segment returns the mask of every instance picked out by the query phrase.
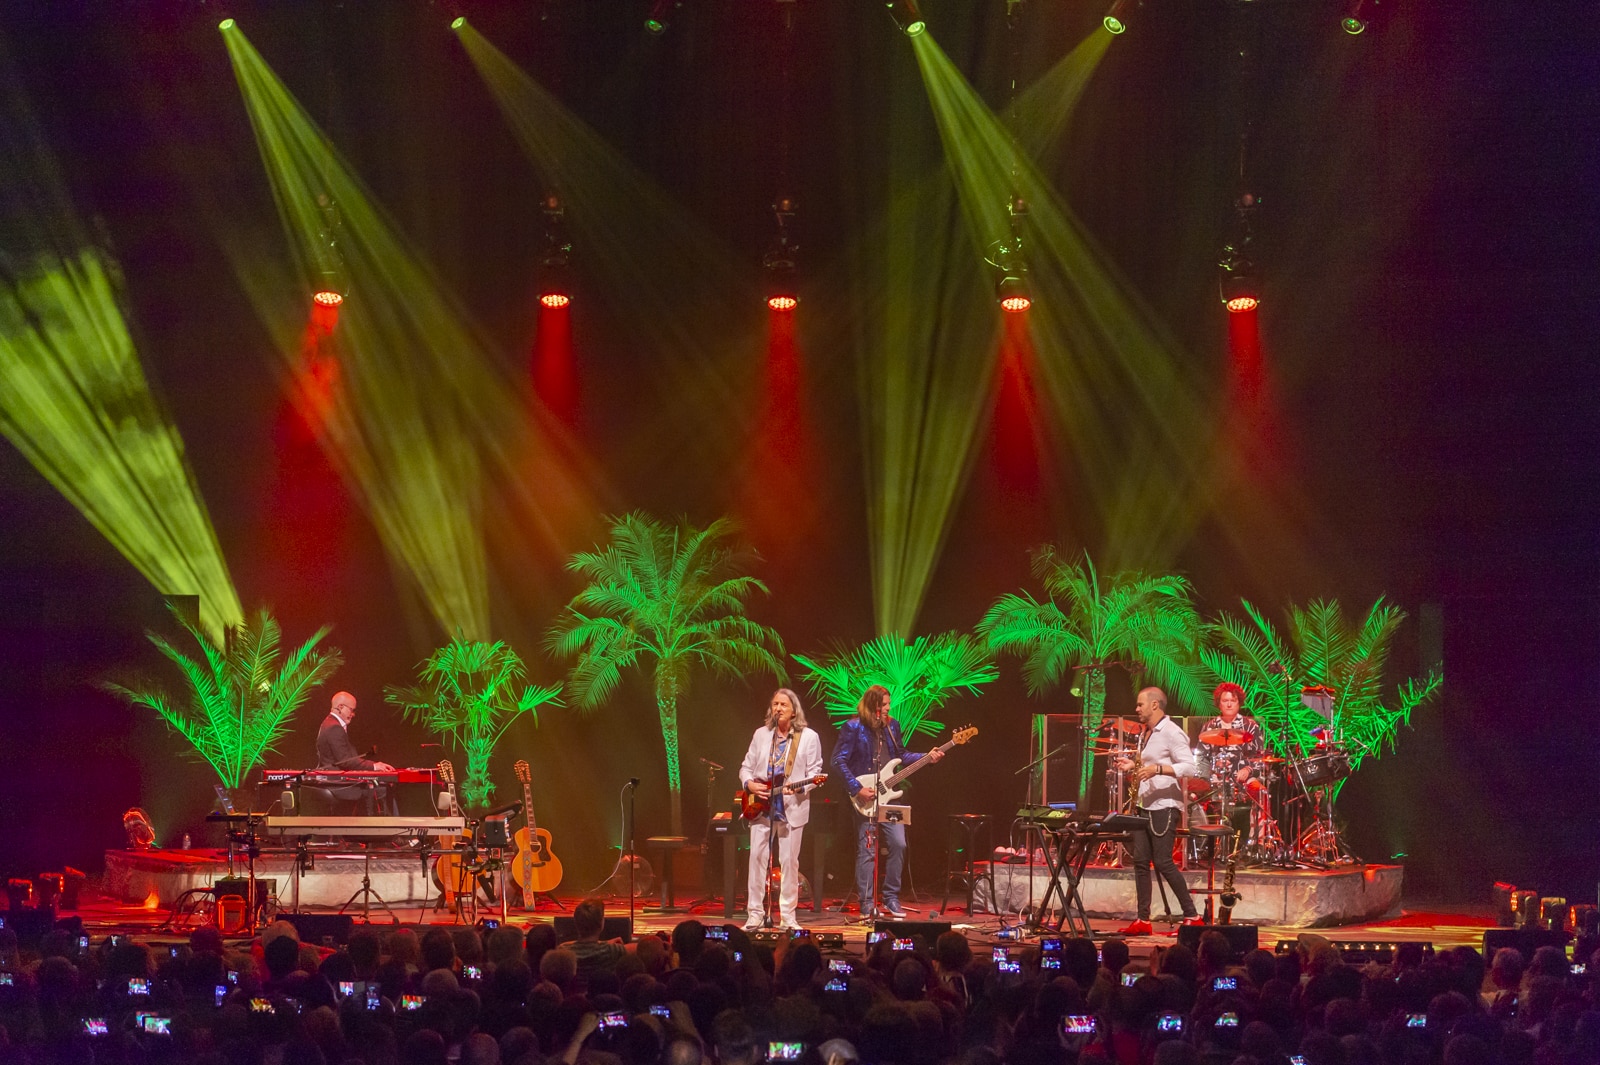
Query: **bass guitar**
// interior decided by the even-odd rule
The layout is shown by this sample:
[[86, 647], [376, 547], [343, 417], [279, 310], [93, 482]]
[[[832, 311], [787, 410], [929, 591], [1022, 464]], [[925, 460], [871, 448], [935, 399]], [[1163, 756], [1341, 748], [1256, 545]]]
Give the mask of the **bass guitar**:
[[[770, 805], [770, 794], [765, 796], [757, 795], [745, 789], [741, 789], [736, 795], [736, 799], [740, 805], [741, 816], [747, 821], [754, 821], [766, 816]], [[790, 794], [821, 785], [827, 781], [827, 774], [820, 774], [813, 777], [780, 786], [777, 791], [783, 794]]]
[[535, 894], [553, 892], [562, 880], [563, 870], [561, 861], [553, 853], [551, 832], [537, 826], [531, 796], [531, 773], [528, 761], [518, 760], [513, 768], [523, 791], [523, 806], [526, 816], [526, 824], [515, 833], [513, 839], [518, 850], [511, 864], [513, 878], [523, 892], [524, 907], [532, 911]]
[[[854, 807], [863, 817], [873, 817], [874, 807], [892, 803], [903, 794], [903, 790], [893, 790], [917, 770], [930, 763], [930, 758], [925, 755], [901, 770], [902, 758], [895, 758], [886, 763], [880, 772], [864, 774], [857, 777], [862, 786], [872, 788], [875, 793], [875, 799], [862, 799], [858, 792], [849, 796]], [[955, 732], [949, 741], [935, 749], [944, 752], [957, 745], [963, 745], [979, 733], [975, 727], [968, 726]]]

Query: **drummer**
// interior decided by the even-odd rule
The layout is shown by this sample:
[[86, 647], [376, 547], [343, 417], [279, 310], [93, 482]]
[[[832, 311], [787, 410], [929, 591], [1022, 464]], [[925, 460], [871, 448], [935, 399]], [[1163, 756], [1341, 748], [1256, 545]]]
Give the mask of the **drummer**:
[[1244, 800], [1248, 780], [1259, 772], [1259, 760], [1264, 754], [1264, 735], [1260, 724], [1253, 718], [1242, 713], [1243, 691], [1239, 685], [1224, 681], [1214, 689], [1212, 700], [1219, 713], [1205, 723], [1199, 739], [1207, 754], [1213, 783], [1238, 803]]

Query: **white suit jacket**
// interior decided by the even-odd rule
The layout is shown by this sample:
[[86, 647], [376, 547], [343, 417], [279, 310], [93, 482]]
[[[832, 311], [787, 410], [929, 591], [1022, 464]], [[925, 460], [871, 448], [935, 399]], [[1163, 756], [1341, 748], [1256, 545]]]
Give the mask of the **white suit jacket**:
[[[748, 750], [740, 769], [740, 781], [742, 786], [748, 785], [751, 780], [766, 780], [769, 758], [774, 740], [774, 729], [764, 726], [755, 730]], [[799, 745], [792, 770], [788, 778], [790, 782], [797, 781], [819, 775], [823, 764], [820, 741], [817, 731], [808, 727], [799, 736]], [[809, 789], [784, 795], [784, 818], [790, 826], [797, 828], [806, 824], [809, 818]]]

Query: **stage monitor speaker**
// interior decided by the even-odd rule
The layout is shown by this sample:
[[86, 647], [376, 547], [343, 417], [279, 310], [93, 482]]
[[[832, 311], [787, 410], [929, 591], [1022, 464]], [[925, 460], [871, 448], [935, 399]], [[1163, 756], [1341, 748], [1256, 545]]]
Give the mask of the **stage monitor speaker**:
[[1572, 936], [1564, 930], [1553, 930], [1537, 928], [1523, 928], [1509, 929], [1495, 928], [1484, 930], [1482, 951], [1486, 959], [1491, 960], [1494, 952], [1503, 947], [1511, 947], [1516, 949], [1528, 960], [1539, 947], [1548, 945], [1564, 948]]
[[1204, 933], [1212, 931], [1218, 932], [1225, 936], [1235, 954], [1240, 956], [1258, 948], [1258, 929], [1255, 925], [1237, 924], [1180, 925], [1178, 929], [1177, 942], [1193, 951], [1198, 950], [1199, 942]]
[[347, 943], [354, 923], [354, 915], [342, 914], [322, 914], [304, 913], [300, 914], [284, 914], [281, 918], [288, 921], [295, 927], [301, 942], [316, 945], [343, 945]]
[[[624, 943], [632, 942], [633, 936], [630, 918], [623, 916], [614, 917], [609, 916], [605, 918], [600, 938], [604, 940], [619, 939]], [[555, 916], [552, 922], [559, 942], [565, 942], [576, 939], [578, 934], [574, 918], [570, 916]]]
[[[250, 880], [245, 877], [219, 877], [213, 882], [212, 889], [215, 897], [235, 896], [243, 899], [248, 897]], [[277, 882], [275, 878], [262, 878], [258, 877], [255, 882], [256, 886], [256, 906], [262, 906], [276, 894]]]
[[896, 938], [913, 938], [919, 936], [924, 937], [929, 947], [933, 946], [939, 936], [952, 929], [952, 921], [914, 921], [876, 920], [874, 924], [874, 931], [888, 931]]

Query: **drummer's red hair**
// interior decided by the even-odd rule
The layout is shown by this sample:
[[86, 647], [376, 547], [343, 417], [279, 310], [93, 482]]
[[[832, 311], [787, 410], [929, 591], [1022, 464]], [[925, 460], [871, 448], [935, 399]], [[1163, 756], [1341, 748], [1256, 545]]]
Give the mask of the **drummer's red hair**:
[[1223, 695], [1230, 692], [1238, 699], [1242, 713], [1244, 707], [1245, 693], [1239, 685], [1231, 682], [1222, 682], [1213, 690], [1213, 700], [1214, 706], [1220, 709], [1220, 702]]

